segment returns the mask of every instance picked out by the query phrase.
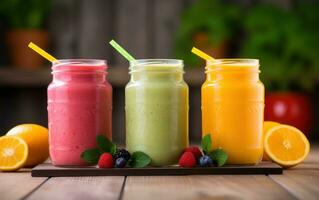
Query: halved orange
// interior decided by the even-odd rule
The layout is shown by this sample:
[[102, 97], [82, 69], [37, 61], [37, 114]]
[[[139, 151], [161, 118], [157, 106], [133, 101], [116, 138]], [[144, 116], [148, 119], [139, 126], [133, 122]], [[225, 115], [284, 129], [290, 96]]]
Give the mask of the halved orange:
[[310, 150], [310, 146], [309, 142], [306, 137], [301, 131], [294, 127], [287, 125], [278, 125], [268, 130], [265, 136], [264, 141], [264, 149], [271, 160], [284, 167], [288, 168], [296, 165], [302, 162], [308, 155]]
[[[280, 125], [281, 124], [273, 121], [264, 121], [263, 126], [263, 137], [265, 137], [265, 136], [269, 129], [270, 129], [276, 126]], [[269, 157], [265, 151], [264, 149], [263, 156], [262, 160], [264, 161], [268, 161], [270, 160]]]
[[39, 125], [33, 124], [22, 124], [12, 128], [6, 135], [9, 136], [15, 136], [19, 137], [24, 140], [27, 144], [28, 146], [29, 152], [27, 160], [25, 164], [25, 167], [32, 167], [41, 163], [45, 161], [49, 156], [49, 148], [48, 139], [49, 135], [48, 130], [47, 128]]
[[27, 159], [28, 155], [28, 146], [26, 142], [22, 139], [16, 136], [3, 136], [1, 137], [0, 138], [0, 170], [5, 171], [13, 171], [17, 170], [23, 166]]

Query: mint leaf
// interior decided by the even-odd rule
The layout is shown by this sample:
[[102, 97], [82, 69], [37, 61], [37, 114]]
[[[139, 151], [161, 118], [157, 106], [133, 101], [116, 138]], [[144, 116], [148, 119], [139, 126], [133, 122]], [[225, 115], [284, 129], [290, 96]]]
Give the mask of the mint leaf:
[[81, 158], [87, 162], [93, 164], [97, 164], [99, 160], [99, 158], [101, 154], [100, 150], [97, 148], [93, 148], [95, 149], [90, 149], [86, 150], [81, 154]]
[[201, 147], [205, 155], [206, 154], [207, 154], [211, 151], [212, 147], [212, 143], [211, 136], [209, 133], [205, 135], [202, 139], [201, 143]]
[[226, 162], [228, 158], [228, 156], [226, 152], [222, 149], [216, 149], [209, 153], [210, 158], [212, 159], [215, 166], [219, 167], [223, 166]]
[[131, 158], [128, 163], [127, 166], [133, 167], [136, 168], [142, 168], [150, 164], [151, 162], [151, 158], [146, 154], [140, 151], [137, 151], [132, 154]]
[[114, 155], [116, 152], [116, 148], [117, 148], [115, 144], [111, 142], [108, 138], [103, 135], [97, 135], [96, 139], [97, 143], [97, 145], [100, 149], [101, 150], [104, 152], [110, 153], [110, 154]]

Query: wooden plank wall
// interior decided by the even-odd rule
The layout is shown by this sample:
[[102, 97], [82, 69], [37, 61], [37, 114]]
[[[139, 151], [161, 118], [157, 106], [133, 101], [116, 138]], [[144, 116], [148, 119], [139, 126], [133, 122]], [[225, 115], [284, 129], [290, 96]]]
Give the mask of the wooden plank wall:
[[[114, 38], [137, 58], [173, 58], [172, 49], [175, 34], [180, 22], [180, 17], [184, 8], [189, 6], [197, 0], [54, 0], [52, 15], [50, 22], [54, 55], [60, 58], [94, 58], [107, 59], [109, 64], [113, 67], [128, 67], [128, 63], [106, 43]], [[114, 138], [116, 142], [124, 143], [124, 87], [114, 88], [113, 128]], [[190, 137], [191, 141], [199, 141], [201, 128], [200, 95], [200, 88], [191, 86], [190, 105]], [[290, 0], [228, 0], [235, 2], [240, 2], [247, 5], [257, 2], [263, 1], [268, 2], [276, 2], [283, 6], [288, 6]]]
[[[107, 59], [111, 67], [128, 67], [127, 61], [110, 47], [107, 42], [114, 38], [137, 58], [172, 58], [173, 40], [180, 21], [182, 10], [193, 2], [193, 0], [55, 0], [53, 7], [52, 16], [50, 20], [50, 27], [54, 45], [52, 46], [54, 54], [61, 58], [92, 58]], [[124, 87], [114, 87], [113, 126], [114, 141], [123, 143], [125, 137], [124, 124]], [[191, 109], [191, 121], [197, 122], [196, 129], [189, 132], [197, 132], [195, 137], [199, 138], [200, 126], [200, 106]], [[200, 105], [199, 92], [194, 91], [196, 95], [192, 95], [191, 105]], [[200, 90], [198, 88], [192, 90]]]
[[52, 15], [50, 22], [50, 27], [54, 44], [53, 49], [57, 56], [65, 58], [75, 57], [100, 58], [107, 59], [113, 65], [122, 65], [127, 66], [127, 62], [123, 58], [113, 51], [107, 43], [113, 37], [137, 58], [172, 58], [172, 48], [174, 35], [178, 27], [181, 13], [184, 7], [190, 4], [190, 0], [54, 0]]

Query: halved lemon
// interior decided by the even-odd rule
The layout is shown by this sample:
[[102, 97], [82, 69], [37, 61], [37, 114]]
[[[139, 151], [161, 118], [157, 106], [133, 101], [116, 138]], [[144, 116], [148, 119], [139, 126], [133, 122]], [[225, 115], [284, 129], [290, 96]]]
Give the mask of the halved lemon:
[[16, 136], [3, 136], [1, 137], [0, 138], [0, 170], [5, 171], [13, 171], [17, 170], [23, 166], [27, 159], [28, 155], [28, 146], [26, 142], [22, 139]]
[[[269, 129], [270, 129], [276, 126], [280, 125], [281, 124], [273, 121], [264, 121], [263, 126], [263, 137], [265, 137], [265, 136]], [[264, 149], [263, 156], [262, 160], [267, 161], [271, 160], [269, 158], [269, 157], [265, 151]]]
[[264, 141], [264, 149], [271, 160], [284, 167], [288, 168], [296, 165], [302, 162], [308, 155], [310, 150], [310, 146], [309, 142], [306, 137], [301, 131], [294, 127], [287, 125], [278, 125], [268, 130], [265, 136]]

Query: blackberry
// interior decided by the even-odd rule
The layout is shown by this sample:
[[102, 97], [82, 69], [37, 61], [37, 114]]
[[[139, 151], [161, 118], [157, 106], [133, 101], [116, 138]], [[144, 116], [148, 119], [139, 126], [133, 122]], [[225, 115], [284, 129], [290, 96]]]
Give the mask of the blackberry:
[[124, 158], [126, 162], [128, 162], [131, 156], [129, 152], [127, 150], [123, 149], [117, 149], [116, 153], [114, 155], [114, 159], [117, 160], [119, 158]]
[[121, 168], [125, 167], [126, 163], [126, 160], [122, 157], [120, 157], [116, 159], [115, 163], [115, 167], [117, 168]]
[[199, 163], [200, 167], [208, 167], [212, 166], [213, 162], [211, 158], [209, 156], [205, 155], [203, 156], [199, 159]]

